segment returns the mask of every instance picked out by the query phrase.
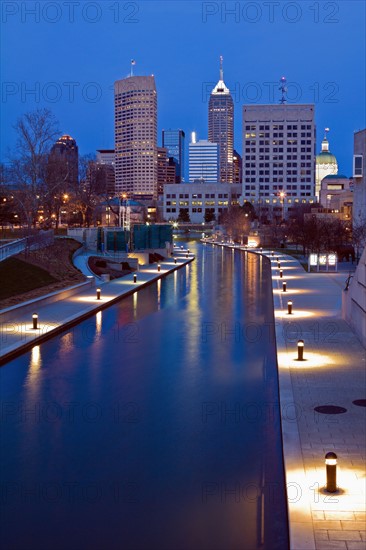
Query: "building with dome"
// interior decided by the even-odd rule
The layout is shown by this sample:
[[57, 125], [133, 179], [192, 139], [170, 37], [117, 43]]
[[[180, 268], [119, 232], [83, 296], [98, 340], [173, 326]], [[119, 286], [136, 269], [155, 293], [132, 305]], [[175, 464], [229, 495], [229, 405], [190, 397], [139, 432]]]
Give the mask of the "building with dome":
[[327, 138], [328, 128], [326, 128], [324, 138], [322, 142], [321, 151], [316, 157], [316, 178], [315, 194], [318, 199], [320, 198], [321, 183], [324, 178], [329, 175], [336, 175], [338, 172], [338, 164], [336, 158], [329, 150], [329, 142]]

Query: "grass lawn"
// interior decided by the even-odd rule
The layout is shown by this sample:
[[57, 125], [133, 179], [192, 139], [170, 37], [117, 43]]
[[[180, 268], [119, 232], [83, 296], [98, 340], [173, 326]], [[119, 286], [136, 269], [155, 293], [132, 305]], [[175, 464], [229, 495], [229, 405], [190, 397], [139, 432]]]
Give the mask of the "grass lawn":
[[8, 258], [0, 263], [0, 300], [26, 292], [58, 281], [46, 271], [39, 267], [23, 261], [17, 258]]

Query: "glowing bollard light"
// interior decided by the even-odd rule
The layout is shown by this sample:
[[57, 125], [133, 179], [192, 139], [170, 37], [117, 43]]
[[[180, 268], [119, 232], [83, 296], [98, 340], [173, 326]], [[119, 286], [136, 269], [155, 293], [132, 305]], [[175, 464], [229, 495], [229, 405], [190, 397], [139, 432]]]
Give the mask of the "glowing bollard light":
[[337, 467], [337, 455], [333, 452], [329, 452], [325, 454], [326, 474], [326, 491], [332, 493], [337, 491], [336, 473]]
[[160, 272], [161, 268], [160, 264], [158, 264], [157, 267], [157, 271]]
[[38, 314], [34, 313], [32, 316], [33, 325], [33, 329], [35, 330], [38, 329]]
[[137, 274], [134, 274], [133, 277], [133, 282], [136, 283], [137, 281]]
[[291, 313], [292, 315], [292, 309], [293, 303], [292, 301], [288, 301], [287, 306], [289, 316]]
[[177, 264], [177, 258], [175, 257], [174, 259], [174, 263]]
[[263, 250], [263, 249], [261, 246], [260, 251], [261, 254]]
[[279, 274], [279, 275], [282, 280], [283, 276], [283, 271], [284, 270], [280, 269]]
[[100, 300], [101, 298], [101, 289], [99, 288], [97, 288], [96, 291], [97, 300]]
[[183, 251], [184, 248], [182, 244], [181, 248]]
[[298, 340], [297, 348], [298, 354], [297, 360], [300, 361], [304, 361], [304, 356], [303, 358], [304, 352], [304, 341], [302, 340]]
[[279, 257], [277, 255], [276, 260], [278, 263], [279, 261]]
[[287, 283], [284, 281], [282, 285], [282, 291], [285, 293], [287, 290]]
[[187, 251], [186, 258], [189, 258], [189, 255]]
[[190, 253], [190, 249], [187, 249], [187, 253]]
[[282, 268], [281, 267], [281, 265], [279, 261], [277, 264], [278, 269]]
[[272, 258], [274, 255], [274, 251], [272, 251], [271, 254]]

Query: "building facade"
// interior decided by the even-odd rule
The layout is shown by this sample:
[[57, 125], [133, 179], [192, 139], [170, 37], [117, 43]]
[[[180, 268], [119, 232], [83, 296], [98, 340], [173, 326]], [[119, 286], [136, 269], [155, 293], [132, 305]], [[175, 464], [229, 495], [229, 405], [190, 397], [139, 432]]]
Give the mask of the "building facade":
[[164, 184], [176, 182], [176, 168], [175, 159], [172, 157], [168, 157], [168, 150], [163, 147], [157, 147], [157, 154], [158, 194], [160, 197], [163, 193], [163, 188]]
[[102, 187], [108, 194], [115, 195], [115, 153], [114, 149], [102, 149], [96, 151], [96, 162], [98, 169], [101, 173], [101, 177], [104, 181]]
[[206, 140], [195, 141], [193, 137], [193, 141], [189, 145], [189, 182], [192, 183], [198, 182], [199, 183], [217, 183], [219, 180], [219, 145]]
[[219, 181], [222, 183], [233, 183], [234, 179], [233, 154], [234, 140], [234, 104], [230, 91], [225, 84], [223, 78], [222, 57], [220, 57], [220, 79], [212, 91], [210, 96], [208, 110], [208, 139], [210, 142], [217, 143], [219, 147], [220, 162]]
[[180, 129], [169, 129], [165, 130], [162, 130], [162, 147], [166, 148], [168, 152], [168, 157], [174, 158], [176, 167], [176, 183], [180, 183], [184, 181], [185, 173], [185, 132]]
[[238, 184], [238, 183], [242, 184], [242, 158], [240, 154], [234, 149], [233, 154], [233, 171], [234, 169], [233, 176], [233, 182]]
[[279, 104], [281, 105], [244, 105], [243, 110], [243, 187], [242, 202], [249, 201], [258, 211], [274, 208], [280, 209], [282, 218], [286, 217], [288, 210], [299, 203], [314, 202], [315, 198], [315, 157], [316, 135], [314, 105]]
[[321, 183], [324, 178], [329, 175], [338, 175], [338, 164], [336, 158], [329, 150], [329, 142], [327, 138], [327, 133], [330, 129], [325, 129], [325, 135], [321, 147], [321, 151], [316, 157], [316, 178], [315, 193], [317, 198], [320, 198]]
[[157, 179], [157, 95], [154, 76], [132, 76], [122, 80], [116, 81], [114, 85], [115, 113], [115, 158], [116, 192], [120, 194], [125, 194], [130, 198], [156, 199], [158, 194]]
[[366, 176], [365, 172], [366, 168], [366, 129], [354, 133], [354, 139], [353, 175], [353, 191], [354, 195], [353, 218], [353, 227], [359, 227], [366, 224]]
[[49, 159], [50, 163], [55, 162], [65, 165], [65, 184], [74, 185], [78, 183], [79, 167], [78, 147], [75, 139], [68, 135], [63, 135], [56, 142], [51, 149]]
[[241, 185], [216, 183], [214, 184], [207, 184], [191, 183], [193, 184], [165, 185], [164, 188], [163, 213], [164, 220], [177, 220], [181, 209], [188, 213], [192, 223], [203, 223], [206, 213], [213, 213], [217, 222], [219, 220], [219, 216], [231, 206], [237, 205], [241, 194]]

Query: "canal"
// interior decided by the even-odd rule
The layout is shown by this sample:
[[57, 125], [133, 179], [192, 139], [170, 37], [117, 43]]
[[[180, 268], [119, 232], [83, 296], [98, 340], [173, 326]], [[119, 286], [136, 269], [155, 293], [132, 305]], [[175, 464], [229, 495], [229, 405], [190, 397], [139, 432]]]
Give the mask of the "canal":
[[12, 361], [0, 369], [1, 415], [1, 502], [2, 546], [7, 549], [84, 549], [285, 550], [288, 546], [287, 512], [282, 450], [270, 267], [267, 260], [254, 255], [191, 241], [188, 246], [197, 255], [194, 262]]

